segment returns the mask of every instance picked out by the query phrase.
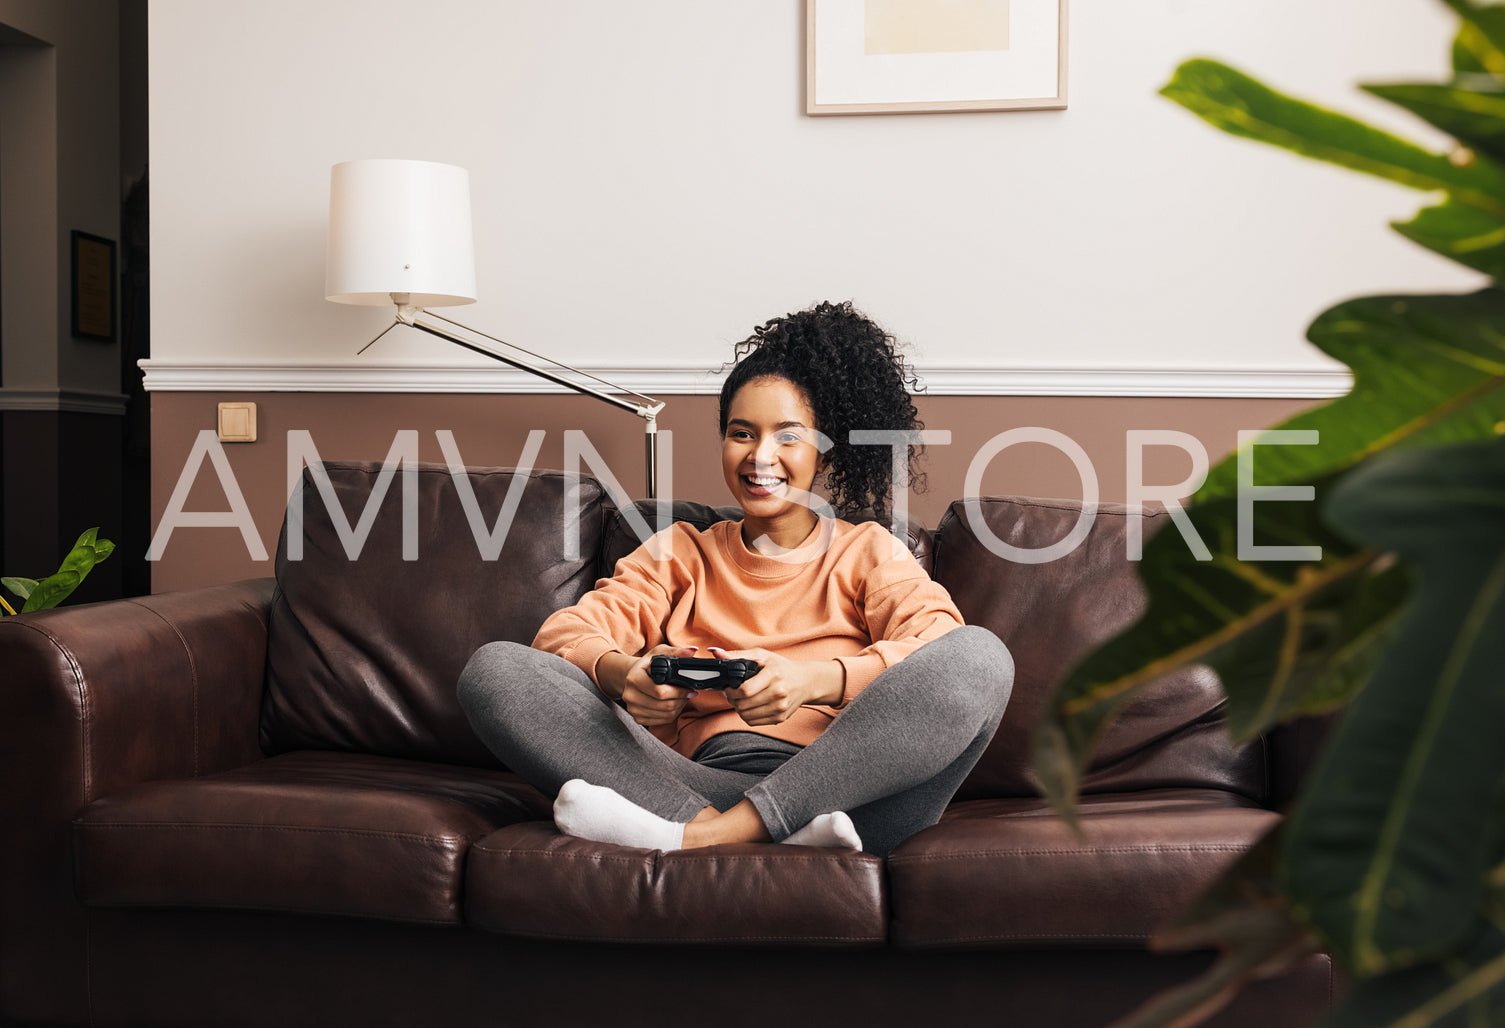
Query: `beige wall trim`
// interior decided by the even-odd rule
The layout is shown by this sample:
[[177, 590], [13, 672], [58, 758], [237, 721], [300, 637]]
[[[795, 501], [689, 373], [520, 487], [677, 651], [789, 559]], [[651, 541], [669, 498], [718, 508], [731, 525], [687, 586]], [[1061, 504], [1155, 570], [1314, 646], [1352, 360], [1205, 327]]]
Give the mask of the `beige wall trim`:
[[126, 411], [127, 398], [124, 394], [70, 390], [39, 390], [0, 388], [0, 411], [57, 412], [122, 416]]
[[[1195, 368], [1146, 367], [1092, 368], [1046, 367], [988, 368], [925, 365], [917, 367], [927, 396], [1110, 396], [1248, 398], [1329, 398], [1345, 394], [1352, 380], [1346, 369], [1255, 367]], [[276, 364], [189, 362], [150, 359], [141, 361], [147, 390], [162, 392], [494, 393], [539, 394], [568, 392], [561, 387], [511, 368], [456, 364]], [[637, 365], [589, 368], [590, 372], [624, 387], [654, 396], [713, 394], [719, 389], [719, 373], [664, 366]]]

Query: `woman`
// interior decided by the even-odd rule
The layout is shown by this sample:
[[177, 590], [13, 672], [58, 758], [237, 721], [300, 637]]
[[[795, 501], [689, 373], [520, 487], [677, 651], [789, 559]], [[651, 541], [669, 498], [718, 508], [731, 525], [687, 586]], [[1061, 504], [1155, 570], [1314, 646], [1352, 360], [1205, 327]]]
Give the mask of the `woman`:
[[[913, 377], [889, 336], [848, 304], [824, 304], [768, 322], [737, 347], [737, 361], [721, 389], [722, 470], [744, 519], [719, 523], [703, 532], [678, 523], [618, 563], [614, 576], [542, 625], [532, 647], [493, 642], [476, 652], [459, 680], [459, 700], [481, 738], [508, 766], [555, 799], [554, 815], [560, 831], [588, 839], [665, 850], [754, 840], [863, 849], [881, 855], [938, 817], [996, 730], [1011, 689], [1013, 667], [1007, 649], [987, 630], [965, 627], [952, 601], [885, 528], [893, 468], [889, 447], [850, 444], [853, 429], [915, 431], [920, 425], [906, 385]], [[649, 662], [657, 654], [750, 658], [762, 669], [736, 689], [694, 691], [652, 681]], [[828, 515], [875, 511], [878, 521], [855, 524]], [[818, 477], [832, 494], [830, 507], [809, 493]]]

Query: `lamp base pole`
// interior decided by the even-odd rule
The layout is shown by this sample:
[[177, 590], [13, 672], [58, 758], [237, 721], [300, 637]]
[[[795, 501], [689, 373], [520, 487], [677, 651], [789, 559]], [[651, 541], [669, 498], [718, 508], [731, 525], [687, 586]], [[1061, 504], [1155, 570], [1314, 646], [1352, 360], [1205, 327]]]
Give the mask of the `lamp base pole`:
[[645, 420], [645, 470], [647, 498], [652, 499], [657, 499], [657, 448], [658, 434], [656, 417], [650, 417]]

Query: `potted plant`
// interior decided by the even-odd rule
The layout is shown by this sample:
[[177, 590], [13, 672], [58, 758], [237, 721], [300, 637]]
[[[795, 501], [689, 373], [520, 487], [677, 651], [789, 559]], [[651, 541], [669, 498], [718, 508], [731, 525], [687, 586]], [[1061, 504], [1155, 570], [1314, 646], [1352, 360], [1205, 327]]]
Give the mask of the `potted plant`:
[[[1068, 818], [1095, 738], [1144, 684], [1175, 667], [1204, 662], [1222, 674], [1231, 733], [1248, 741], [1280, 721], [1343, 708], [1344, 714], [1288, 818], [1154, 944], [1166, 948], [1221, 947], [1225, 956], [1205, 977], [1154, 1001], [1124, 1023], [1139, 1026], [1196, 1024], [1249, 978], [1279, 971], [1319, 949], [1331, 953], [1353, 985], [1327, 1023], [1338, 1026], [1505, 1024], [1505, 438], [1505, 159], [1505, 5], [1444, 0], [1460, 17], [1450, 82], [1364, 86], [1454, 137], [1456, 146], [1438, 154], [1337, 113], [1289, 98], [1222, 64], [1196, 59], [1181, 66], [1161, 93], [1226, 131], [1439, 195], [1440, 200], [1394, 228], [1410, 240], [1490, 276], [1495, 283], [1473, 294], [1375, 296], [1345, 302], [1319, 316], [1307, 332], [1311, 343], [1353, 369], [1352, 392], [1278, 426], [1312, 444], [1259, 447], [1257, 477], [1236, 454], [1214, 469], [1187, 512], [1211, 557], [1199, 561], [1176, 530], [1163, 532], [1147, 544], [1140, 572], [1151, 599], [1141, 621], [1085, 658], [1057, 690], [1036, 735], [1035, 765], [1055, 806]], [[1309, 491], [1316, 503], [1240, 503], [1238, 493], [1257, 483]], [[1269, 559], [1267, 545], [1304, 559]]]

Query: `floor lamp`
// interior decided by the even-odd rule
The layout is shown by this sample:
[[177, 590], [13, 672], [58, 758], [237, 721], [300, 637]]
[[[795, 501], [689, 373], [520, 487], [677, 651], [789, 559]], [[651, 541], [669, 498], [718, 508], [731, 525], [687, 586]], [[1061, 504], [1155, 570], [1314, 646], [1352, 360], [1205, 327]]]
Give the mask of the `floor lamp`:
[[[472, 304], [476, 297], [468, 172], [461, 167], [425, 161], [374, 159], [339, 163], [332, 168], [326, 265], [326, 300], [364, 306], [395, 306], [395, 322], [359, 351], [363, 351], [397, 325], [407, 325], [556, 384], [636, 414], [645, 422], [645, 465], [647, 497], [656, 498], [657, 418], [665, 403], [428, 311], [427, 307]], [[515, 354], [521, 354], [612, 389], [612, 393], [528, 362]]]

